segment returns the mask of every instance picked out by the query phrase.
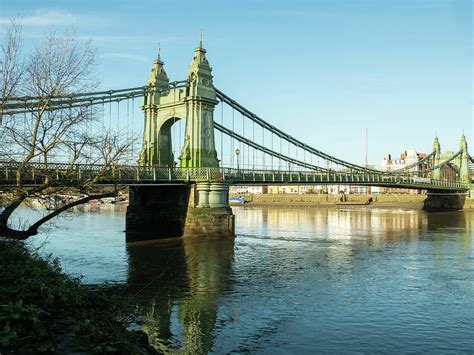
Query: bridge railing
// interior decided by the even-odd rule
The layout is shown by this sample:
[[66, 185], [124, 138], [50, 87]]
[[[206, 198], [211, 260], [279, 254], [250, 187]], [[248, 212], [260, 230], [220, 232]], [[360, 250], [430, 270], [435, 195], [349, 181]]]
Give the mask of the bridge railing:
[[[152, 167], [125, 165], [117, 165], [105, 167], [97, 164], [79, 164], [53, 163], [46, 165], [42, 163], [28, 163], [22, 167], [21, 180], [22, 184], [27, 185], [42, 184], [47, 177], [51, 183], [66, 184], [82, 183], [90, 181], [99, 184], [148, 184], [168, 182], [209, 181], [223, 181], [235, 184], [290, 183], [313, 184], [340, 184], [363, 185], [374, 185], [392, 187], [415, 188], [459, 190], [469, 189], [467, 185], [456, 181], [442, 180], [399, 174], [390, 175], [373, 173], [332, 171], [324, 172], [272, 170], [261, 170], [225, 168], [206, 168]], [[15, 162], [0, 161], [0, 185], [15, 185], [17, 172], [22, 164]]]

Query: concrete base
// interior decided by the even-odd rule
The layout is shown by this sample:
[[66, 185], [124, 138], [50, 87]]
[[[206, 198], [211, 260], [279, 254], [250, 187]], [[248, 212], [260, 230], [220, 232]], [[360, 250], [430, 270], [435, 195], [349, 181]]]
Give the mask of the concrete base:
[[461, 210], [463, 209], [467, 194], [462, 192], [456, 193], [432, 192], [428, 192], [426, 198], [424, 202], [423, 209], [429, 211], [440, 211]]
[[190, 202], [186, 217], [186, 221], [184, 229], [183, 237], [190, 238], [233, 238], [235, 233], [235, 225], [234, 216], [228, 202], [229, 190], [228, 184], [215, 182], [201, 182], [192, 186], [191, 195], [195, 197]]
[[132, 186], [129, 190], [129, 203], [126, 216], [126, 242], [178, 237], [195, 238], [233, 238], [235, 229], [234, 215], [228, 205], [228, 185], [220, 183], [198, 183], [200, 184], [147, 186]]
[[235, 233], [235, 220], [230, 207], [217, 207], [215, 208], [191, 208], [187, 210], [186, 223], [184, 229], [183, 237], [190, 238], [233, 238]]

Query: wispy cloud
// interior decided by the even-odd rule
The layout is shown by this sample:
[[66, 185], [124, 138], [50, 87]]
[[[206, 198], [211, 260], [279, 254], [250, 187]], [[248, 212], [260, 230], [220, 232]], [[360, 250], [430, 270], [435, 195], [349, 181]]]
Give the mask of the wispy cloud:
[[142, 35], [92, 35], [90, 36], [84, 35], [76, 37], [80, 40], [91, 40], [99, 42], [117, 42], [121, 43], [126, 42], [131, 42], [138, 43], [136, 42], [145, 43], [155, 42], [158, 43], [174, 42], [186, 40], [190, 38], [184, 37], [175, 36], [167, 37], [162, 37]]
[[103, 58], [112, 58], [128, 60], [136, 61], [140, 62], [147, 63], [151, 60], [149, 59], [151, 58], [143, 56], [130, 53], [112, 52], [106, 52], [108, 53], [104, 53], [100, 56]]
[[[79, 35], [76, 35], [75, 38], [80, 41], [91, 41], [99, 43], [121, 44], [126, 43], [131, 43], [135, 44], [140, 43], [166, 43], [183, 41], [187, 41], [191, 38], [187, 37], [157, 37], [153, 36], [133, 35], [88, 35], [83, 34]], [[44, 33], [42, 32], [35, 31], [33, 29], [24, 31], [23, 37], [29, 39], [37, 39], [44, 38]], [[0, 34], [6, 34], [6, 28], [0, 28]], [[0, 20], [0, 26], [1, 24], [1, 18]]]
[[9, 24], [12, 17], [18, 18], [20, 23], [24, 26], [35, 26], [39, 27], [52, 26], [59, 26], [64, 25], [68, 26], [82, 24], [80, 25], [89, 24], [87, 25], [96, 24], [103, 24], [103, 20], [89, 16], [78, 15], [66, 10], [56, 9], [38, 9], [29, 15], [23, 16], [21, 13], [14, 16], [4, 16], [0, 17], [0, 25]]

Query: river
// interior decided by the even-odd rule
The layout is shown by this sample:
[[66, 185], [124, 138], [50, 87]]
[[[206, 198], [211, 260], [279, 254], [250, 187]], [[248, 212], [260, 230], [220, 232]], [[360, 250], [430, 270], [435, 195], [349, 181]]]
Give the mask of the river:
[[390, 352], [395, 353], [474, 353], [474, 212], [427, 213], [422, 211], [395, 209], [345, 209], [266, 207], [236, 207], [236, 237], [234, 241], [214, 241], [166, 240], [126, 246], [124, 232], [125, 217], [123, 208], [109, 206], [94, 212], [73, 213], [61, 218], [29, 242], [30, 246], [60, 259], [64, 270], [73, 275], [82, 275], [85, 283], [107, 283], [124, 288], [141, 317], [141, 326], [148, 334], [152, 343], [191, 353], [222, 353], [241, 352], [277, 354], [292, 353]]

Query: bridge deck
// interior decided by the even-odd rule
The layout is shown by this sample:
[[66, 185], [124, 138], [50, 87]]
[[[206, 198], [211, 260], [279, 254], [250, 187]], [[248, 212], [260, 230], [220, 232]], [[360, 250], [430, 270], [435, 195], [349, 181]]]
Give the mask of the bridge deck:
[[[64, 164], [50, 164], [46, 167], [40, 163], [28, 164], [22, 174], [21, 181], [24, 186], [40, 185], [46, 176], [54, 185], [69, 185], [74, 182], [84, 182], [100, 175], [96, 185], [105, 185], [116, 184], [121, 185], [177, 183], [204, 181], [223, 181], [233, 185], [280, 184], [296, 184], [300, 185], [309, 184], [337, 184], [399, 188], [406, 188], [424, 190], [464, 191], [469, 189], [470, 185], [454, 181], [436, 180], [429, 178], [407, 175], [386, 174], [382, 173], [328, 172], [265, 170], [250, 170], [226, 168], [172, 168], [146, 167], [123, 165], [105, 169], [102, 165]], [[15, 185], [16, 174], [19, 164], [12, 162], [0, 162], [0, 186], [10, 186]]]

